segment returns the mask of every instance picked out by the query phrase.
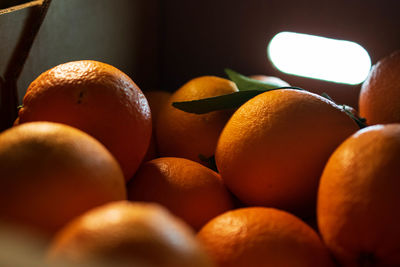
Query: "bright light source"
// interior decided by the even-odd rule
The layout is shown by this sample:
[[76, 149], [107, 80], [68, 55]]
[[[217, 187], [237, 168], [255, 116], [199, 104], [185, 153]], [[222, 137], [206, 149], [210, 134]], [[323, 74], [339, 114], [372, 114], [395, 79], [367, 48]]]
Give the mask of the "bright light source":
[[340, 83], [351, 84], [359, 84], [365, 80], [371, 67], [371, 60], [367, 51], [358, 44], [350, 41], [340, 40], [305, 34], [290, 32], [281, 32], [274, 36], [270, 42], [268, 48], [268, 55], [273, 64], [281, 71], [290, 74]]

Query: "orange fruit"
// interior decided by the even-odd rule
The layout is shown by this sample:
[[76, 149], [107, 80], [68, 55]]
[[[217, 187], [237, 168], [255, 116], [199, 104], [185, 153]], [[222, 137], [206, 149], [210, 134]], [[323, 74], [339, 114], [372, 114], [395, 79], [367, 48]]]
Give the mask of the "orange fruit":
[[318, 194], [317, 211], [318, 225], [324, 241], [343, 266], [400, 266], [400, 215], [399, 211], [400, 203], [400, 124], [388, 124], [367, 127], [354, 134], [339, 146], [329, 159], [321, 178]]
[[64, 225], [67, 221], [93, 207], [112, 201], [126, 199], [126, 191], [123, 174], [116, 160], [104, 146], [92, 137], [79, 130], [63, 124], [46, 122], [34, 122], [24, 124], [8, 129], [0, 134], [0, 218], [7, 221], [14, 222], [36, 229], [50, 235]]
[[219, 135], [225, 124], [232, 114], [234, 110], [226, 110], [216, 111], [201, 115], [184, 112], [172, 106], [173, 102], [196, 100], [216, 96], [232, 93], [238, 90], [235, 84], [229, 80], [213, 76], [203, 76], [191, 80], [185, 84], [179, 89], [173, 93], [168, 102], [160, 112], [156, 128], [156, 139], [160, 155], [186, 158], [198, 162], [203, 163], [198, 156], [202, 155], [208, 158], [214, 155], [216, 145]]
[[147, 100], [151, 110], [152, 118], [153, 128], [155, 128], [157, 119], [158, 119], [160, 112], [162, 108], [168, 101], [172, 94], [171, 92], [164, 91], [158, 90], [154, 90], [152, 91], [145, 91], [143, 92]]
[[249, 78], [250, 78], [261, 81], [275, 84], [281, 87], [287, 87], [291, 85], [287, 83], [287, 82], [277, 77], [264, 75], [250, 75]]
[[58, 122], [70, 125], [82, 130], [93, 136], [106, 146], [118, 161], [127, 180], [131, 178], [137, 169], [143, 158], [149, 145], [151, 133], [151, 116], [148, 102], [139, 88], [126, 74], [114, 67], [107, 64], [95, 61], [84, 60], [61, 64], [43, 73], [34, 81], [29, 86], [23, 100], [23, 106], [19, 111], [19, 123], [34, 121], [47, 121]]
[[233, 202], [218, 173], [196, 162], [181, 158], [166, 157], [152, 160], [141, 165], [138, 171], [132, 180], [127, 184], [128, 199], [136, 201], [156, 202], [168, 208], [172, 213], [181, 218], [187, 223], [197, 230], [212, 218], [232, 208]]
[[204, 247], [212, 259], [221, 267], [225, 267], [272, 266], [276, 267], [303, 266], [332, 266], [332, 262], [329, 255], [328, 251], [315, 231], [302, 221], [290, 213], [272, 208], [256, 207], [251, 207], [234, 210], [227, 212], [213, 219], [202, 228], [197, 235], [198, 240], [202, 243]]
[[227, 187], [244, 203], [252, 205], [270, 206], [287, 210], [303, 215], [314, 209], [318, 181], [327, 160], [336, 147], [347, 137], [359, 129], [356, 123], [338, 106], [325, 98], [309, 92], [289, 89], [281, 89], [263, 93], [251, 99], [244, 104], [234, 113], [222, 132], [216, 150], [216, 165]]
[[152, 91], [145, 91], [143, 92], [145, 96], [148, 101], [151, 111], [152, 119], [152, 128], [153, 130], [152, 135], [148, 149], [145, 156], [143, 160], [145, 162], [158, 157], [158, 150], [157, 148], [155, 136], [156, 122], [161, 109], [168, 101], [168, 100], [172, 94], [172, 93], [164, 91], [156, 90]]
[[121, 266], [137, 266], [138, 263], [147, 266], [167, 267], [186, 266], [203, 267], [212, 266], [209, 259], [198, 243], [194, 234], [189, 227], [162, 207], [155, 204], [132, 203], [122, 201], [108, 204], [89, 211], [71, 222], [57, 234], [48, 252], [48, 258], [51, 263], [57, 260], [68, 261], [72, 263], [94, 263], [99, 262], [108, 263], [112, 266], [125, 264]]
[[362, 85], [359, 97], [359, 109], [361, 117], [365, 117], [369, 125], [389, 123], [400, 123], [400, 50], [399, 50], [378, 61], [372, 68], [367, 78]]

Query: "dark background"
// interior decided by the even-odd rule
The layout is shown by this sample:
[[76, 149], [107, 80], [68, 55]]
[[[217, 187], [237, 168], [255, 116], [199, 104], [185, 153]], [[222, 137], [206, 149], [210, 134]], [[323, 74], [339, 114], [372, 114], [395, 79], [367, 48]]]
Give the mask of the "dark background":
[[266, 49], [269, 42], [274, 35], [282, 31], [290, 31], [311, 34], [357, 42], [369, 52], [373, 64], [379, 59], [400, 48], [400, 1], [396, 0], [377, 1], [365, 0], [342, 0], [332, 1], [314, 0], [308, 1], [274, 0], [263, 1], [255, 0], [241, 1], [237, 0], [229, 1], [217, 1], [213, 0], [193, 1], [169, 0], [162, 4], [162, 23], [160, 84], [172, 91], [189, 79], [199, 75], [211, 74], [224, 75], [223, 69], [228, 67], [245, 74], [264, 74], [278, 76], [292, 85], [299, 86], [318, 93], [326, 92], [338, 102], [356, 106], [360, 87], [308, 79], [284, 74], [275, 69], [267, 58]]
[[[225, 77], [223, 70], [228, 67], [247, 75], [258, 74], [277, 76], [293, 85], [318, 93], [326, 92], [337, 102], [357, 107], [360, 85], [352, 86], [298, 77], [284, 74], [275, 69], [267, 59], [266, 49], [269, 42], [276, 33], [283, 31], [290, 31], [311, 34], [357, 42], [369, 52], [372, 63], [400, 48], [400, 0], [339, 0], [335, 1], [319, 0], [300, 1], [286, 0], [204, 0], [200, 1], [172, 0], [53, 0], [45, 20], [35, 41], [18, 83], [19, 97], [21, 101], [28, 85], [42, 72], [56, 65], [74, 60], [89, 59], [102, 61], [113, 65], [130, 75], [142, 90], [160, 89], [174, 91], [190, 79], [202, 75], [215, 75]], [[4, 74], [12, 52], [21, 36], [21, 31], [31, 10], [25, 9], [0, 16], [0, 75]]]

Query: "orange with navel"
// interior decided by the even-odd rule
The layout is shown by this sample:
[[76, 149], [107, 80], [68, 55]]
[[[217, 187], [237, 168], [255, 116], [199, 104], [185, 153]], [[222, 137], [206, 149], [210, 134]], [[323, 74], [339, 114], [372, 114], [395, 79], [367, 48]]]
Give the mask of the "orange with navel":
[[23, 99], [23, 106], [19, 111], [19, 124], [34, 121], [49, 121], [63, 123], [77, 128], [93, 136], [106, 146], [109, 151], [115, 156], [121, 166], [126, 180], [130, 179], [136, 171], [146, 152], [150, 141], [151, 131], [151, 116], [148, 103], [144, 95], [134, 82], [125, 73], [110, 65], [92, 60], [84, 60], [61, 64], [43, 73], [31, 83]]

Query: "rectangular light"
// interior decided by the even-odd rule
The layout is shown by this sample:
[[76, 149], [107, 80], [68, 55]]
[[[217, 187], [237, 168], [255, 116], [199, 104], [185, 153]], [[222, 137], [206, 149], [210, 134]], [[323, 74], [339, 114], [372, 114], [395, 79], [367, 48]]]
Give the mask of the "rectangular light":
[[371, 67], [371, 60], [367, 51], [361, 46], [354, 42], [292, 32], [280, 32], [272, 38], [268, 46], [268, 57], [276, 68], [285, 73], [311, 78], [334, 82], [354, 85], [363, 82], [366, 78]]

